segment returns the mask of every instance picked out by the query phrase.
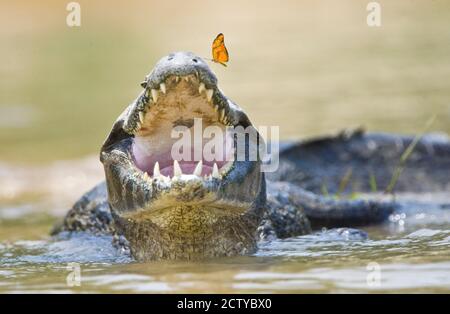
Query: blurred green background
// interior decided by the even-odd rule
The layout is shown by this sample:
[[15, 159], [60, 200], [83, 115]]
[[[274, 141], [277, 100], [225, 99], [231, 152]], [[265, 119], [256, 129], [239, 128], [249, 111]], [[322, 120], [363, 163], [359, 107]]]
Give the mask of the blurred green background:
[[187, 50], [209, 58], [212, 39], [220, 32], [224, 33], [231, 60], [227, 68], [212, 64], [224, 92], [244, 108], [256, 125], [279, 125], [282, 138], [299, 138], [333, 132], [346, 127], [364, 126], [368, 129], [409, 133], [419, 132], [430, 115], [438, 114], [432, 130], [450, 132], [450, 1], [380, 1], [382, 12], [382, 27], [368, 27], [366, 23], [368, 1], [282, 1], [212, 1], [129, 1], [122, 3], [107, 1], [81, 1], [81, 27], [70, 28], [66, 24], [66, 1], [0, 1], [0, 160], [33, 163], [72, 158], [97, 153], [113, 122], [119, 114], [136, 96], [141, 89], [139, 84], [158, 59], [172, 51]]

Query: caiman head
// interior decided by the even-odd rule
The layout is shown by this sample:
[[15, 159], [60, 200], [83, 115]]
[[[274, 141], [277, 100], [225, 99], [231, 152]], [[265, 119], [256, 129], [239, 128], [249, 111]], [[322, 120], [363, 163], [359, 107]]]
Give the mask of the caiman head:
[[101, 150], [101, 158], [105, 171], [109, 202], [117, 230], [128, 239], [133, 256], [139, 260], [172, 259], [194, 259], [250, 253], [256, 249], [256, 230], [261, 220], [265, 203], [265, 181], [259, 154], [253, 154], [261, 142], [247, 115], [234, 103], [224, 95], [217, 85], [217, 79], [205, 62], [199, 57], [187, 52], [177, 52], [162, 58], [141, 85], [144, 89], [134, 102], [125, 110], [115, 123]]

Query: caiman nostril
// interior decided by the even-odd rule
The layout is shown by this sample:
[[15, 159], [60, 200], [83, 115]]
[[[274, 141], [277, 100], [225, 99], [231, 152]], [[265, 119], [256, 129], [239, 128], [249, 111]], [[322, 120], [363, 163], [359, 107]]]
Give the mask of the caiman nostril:
[[198, 62], [198, 60], [194, 58], [194, 59], [191, 60], [196, 63]]

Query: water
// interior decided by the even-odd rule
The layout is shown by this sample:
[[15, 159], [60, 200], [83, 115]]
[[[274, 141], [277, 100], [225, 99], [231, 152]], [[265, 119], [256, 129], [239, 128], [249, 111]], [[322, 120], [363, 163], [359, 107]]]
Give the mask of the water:
[[[47, 241], [21, 241], [0, 245], [0, 259], [2, 266], [0, 273], [0, 292], [153, 292], [157, 293], [174, 292], [203, 293], [207, 292], [228, 293], [267, 292], [450, 292], [450, 262], [448, 258], [450, 251], [450, 231], [437, 229], [420, 229], [402, 236], [392, 236], [382, 239], [361, 241], [336, 238], [321, 234], [312, 235], [260, 244], [260, 250], [253, 256], [249, 256], [207, 261], [199, 263], [171, 262], [136, 263], [116, 251], [110, 244], [110, 237], [96, 238], [82, 233], [71, 240]], [[66, 278], [73, 270], [72, 261], [78, 261], [81, 273], [81, 287], [69, 287]], [[372, 279], [371, 274], [379, 269], [380, 274], [379, 281]]]
[[[254, 255], [210, 260], [199, 262], [160, 262], [138, 263], [111, 246], [111, 236], [96, 237], [82, 232], [70, 238], [66, 233], [52, 239], [48, 233], [54, 223], [59, 220], [76, 197], [102, 178], [101, 167], [93, 156], [79, 160], [53, 163], [47, 166], [27, 167], [22, 173], [12, 166], [3, 165], [0, 169], [5, 183], [7, 177], [11, 183], [7, 192], [3, 192], [0, 213], [0, 292], [154, 292], [158, 293], [173, 292], [211, 292], [226, 293], [265, 292], [450, 292], [450, 199], [447, 194], [439, 193], [418, 196], [409, 194], [397, 195], [397, 200], [403, 204], [403, 208], [392, 215], [386, 224], [364, 228], [370, 237], [366, 238], [357, 232], [336, 232], [332, 230], [322, 230], [309, 235], [289, 239], [260, 242], [258, 251]], [[75, 267], [80, 267], [80, 286], [70, 286]], [[43, 172], [51, 175], [42, 177]], [[38, 178], [41, 184], [37, 187]], [[69, 190], [75, 186], [75, 191]]]
[[[219, 10], [214, 3], [192, 1], [188, 7], [178, 11], [175, 1], [157, 4], [144, 1], [116, 4], [100, 1], [82, 3], [82, 27], [77, 29], [66, 27], [64, 6], [51, 1], [28, 2], [0, 2], [0, 41], [5, 49], [0, 49], [0, 256], [0, 292], [356, 292], [450, 292], [450, 203], [448, 195], [403, 196], [404, 208], [384, 225], [366, 228], [370, 240], [342, 236], [328, 232], [261, 244], [256, 255], [192, 263], [136, 263], [112, 249], [109, 238], [95, 238], [82, 234], [72, 239], [51, 239], [48, 235], [52, 225], [59, 220], [79, 196], [102, 179], [103, 175], [97, 153], [113, 122], [124, 108], [140, 91], [139, 83], [159, 58], [171, 51], [186, 50], [208, 57], [212, 40], [217, 33], [224, 32], [231, 58], [229, 66], [211, 65], [224, 92], [243, 107], [256, 125], [279, 126], [281, 138], [297, 138], [333, 132], [348, 127], [363, 125], [369, 129], [414, 134], [420, 131], [430, 116], [437, 115], [436, 121], [429, 131], [450, 132], [450, 116], [448, 78], [450, 74], [449, 4], [444, 1], [414, 3], [382, 0], [382, 27], [374, 29], [366, 26], [366, 4], [353, 1], [286, 1], [275, 7], [273, 1], [258, 1], [257, 13], [254, 3], [231, 0]], [[78, 262], [81, 270], [81, 287], [66, 284], [74, 269], [70, 262]]]

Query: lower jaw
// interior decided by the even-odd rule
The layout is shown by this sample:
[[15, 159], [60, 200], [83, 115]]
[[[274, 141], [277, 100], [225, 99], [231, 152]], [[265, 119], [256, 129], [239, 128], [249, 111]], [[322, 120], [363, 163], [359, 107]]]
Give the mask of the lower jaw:
[[179, 212], [180, 216], [172, 217], [172, 220], [164, 225], [157, 224], [150, 220], [133, 220], [114, 217], [118, 231], [124, 235], [129, 242], [132, 255], [137, 261], [170, 260], [198, 260], [219, 257], [242, 255], [253, 253], [256, 249], [256, 240], [255, 233], [259, 222], [245, 215], [226, 215], [219, 217], [206, 215], [204, 210], [193, 209], [188, 206], [178, 206], [173, 212]]

